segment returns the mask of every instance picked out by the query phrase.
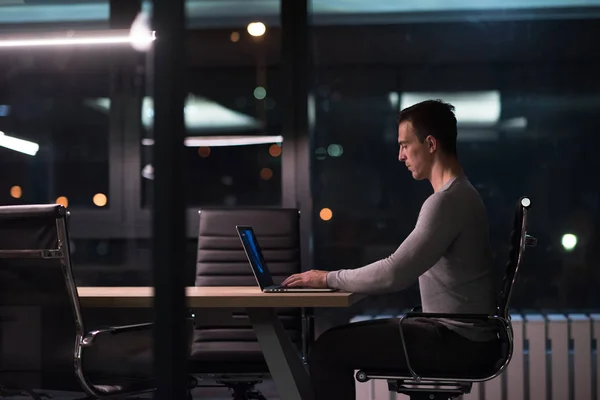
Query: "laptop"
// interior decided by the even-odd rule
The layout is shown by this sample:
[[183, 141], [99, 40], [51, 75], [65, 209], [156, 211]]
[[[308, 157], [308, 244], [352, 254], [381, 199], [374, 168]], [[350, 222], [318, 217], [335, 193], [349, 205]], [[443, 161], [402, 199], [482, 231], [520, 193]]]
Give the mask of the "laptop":
[[333, 292], [335, 289], [326, 288], [322, 289], [313, 288], [291, 287], [285, 287], [274, 284], [271, 274], [265, 261], [264, 260], [263, 253], [252, 227], [248, 226], [236, 226], [237, 231], [243, 247], [254, 275], [261, 290], [266, 293], [281, 292]]

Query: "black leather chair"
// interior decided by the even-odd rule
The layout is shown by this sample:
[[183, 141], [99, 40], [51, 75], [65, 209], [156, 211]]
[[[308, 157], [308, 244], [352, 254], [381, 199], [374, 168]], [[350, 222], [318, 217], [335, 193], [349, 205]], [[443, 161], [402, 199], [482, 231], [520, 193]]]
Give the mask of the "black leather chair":
[[416, 312], [410, 312], [402, 316], [400, 324], [408, 318], [455, 318], [463, 320], [494, 320], [498, 327], [498, 334], [502, 344], [502, 349], [500, 358], [496, 360], [490, 360], [489, 368], [472, 371], [468, 374], [459, 374], [450, 370], [441, 372], [433, 366], [431, 370], [424, 370], [416, 371], [411, 367], [407, 352], [407, 345], [402, 335], [402, 341], [407, 362], [408, 369], [395, 371], [358, 370], [355, 378], [360, 382], [366, 382], [372, 379], [387, 379], [389, 390], [408, 395], [412, 399], [451, 399], [470, 392], [474, 382], [482, 382], [492, 379], [502, 373], [509, 364], [513, 351], [513, 334], [510, 319], [509, 304], [526, 246], [536, 246], [536, 239], [527, 234], [527, 221], [528, 211], [531, 206], [531, 200], [527, 197], [522, 197], [518, 201], [514, 217], [513, 226], [510, 238], [510, 245], [505, 274], [497, 300], [497, 309], [494, 315], [459, 314], [440, 314]]
[[[22, 310], [8, 324], [23, 323], [19, 326], [38, 326], [34, 331], [18, 330], [9, 331], [20, 336], [12, 340], [22, 341], [18, 349], [0, 349], [0, 382], [4, 389], [37, 389], [85, 392], [90, 398], [114, 398], [154, 391], [152, 347], [153, 339], [152, 324], [148, 323], [124, 326], [111, 326], [101, 329], [87, 330], [72, 271], [67, 223], [68, 211], [61, 205], [30, 205], [24, 206], [0, 206], [0, 314], [9, 310]], [[31, 346], [40, 351], [27, 364], [22, 361], [26, 346]], [[194, 322], [190, 317], [190, 339]]]
[[[199, 223], [196, 286], [258, 286], [236, 231], [236, 225], [249, 225], [253, 227], [263, 250], [265, 260], [273, 276], [274, 283], [280, 284], [286, 276], [301, 271], [299, 234], [299, 213], [297, 209], [204, 209], [199, 212]], [[254, 385], [271, 376], [250, 321], [243, 309], [195, 309], [196, 321], [190, 371], [202, 380], [214, 381], [229, 388], [235, 399], [265, 398], [255, 390]], [[312, 338], [311, 310], [305, 310], [281, 308], [277, 310], [277, 314], [299, 351], [306, 357], [308, 346]]]

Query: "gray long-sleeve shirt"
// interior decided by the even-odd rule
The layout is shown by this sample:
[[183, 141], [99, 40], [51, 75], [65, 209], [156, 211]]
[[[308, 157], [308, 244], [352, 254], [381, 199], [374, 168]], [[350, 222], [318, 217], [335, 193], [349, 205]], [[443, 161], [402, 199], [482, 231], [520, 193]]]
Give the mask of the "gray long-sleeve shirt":
[[[492, 314], [495, 310], [496, 297], [487, 214], [479, 194], [466, 177], [460, 176], [449, 181], [438, 191], [427, 198], [421, 209], [415, 228], [391, 256], [360, 268], [328, 272], [327, 283], [329, 287], [356, 293], [379, 294], [399, 291], [408, 287], [418, 279], [423, 312], [444, 313], [473, 313]], [[483, 341], [495, 338], [494, 329], [488, 326], [444, 319], [441, 322], [454, 331], [472, 340]]]

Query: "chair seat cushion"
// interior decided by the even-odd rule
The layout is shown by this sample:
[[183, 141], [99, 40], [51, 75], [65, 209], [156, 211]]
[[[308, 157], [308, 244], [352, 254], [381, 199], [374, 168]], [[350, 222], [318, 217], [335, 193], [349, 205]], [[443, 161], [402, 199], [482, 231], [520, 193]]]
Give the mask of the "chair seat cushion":
[[231, 363], [263, 361], [264, 359], [259, 343], [255, 341], [222, 341], [217, 342], [199, 342], [193, 343], [190, 359], [203, 362], [211, 362], [226, 361]]
[[[257, 340], [256, 333], [252, 327], [244, 328], [234, 328], [224, 327], [226, 328], [195, 329], [193, 335], [193, 343], [210, 342], [228, 342], [232, 341], [241, 342], [256, 342]], [[302, 338], [302, 331], [289, 329], [286, 331], [293, 342], [299, 343]]]
[[192, 352], [190, 358], [190, 372], [195, 373], [242, 373], [259, 372], [263, 373], [268, 372], [268, 368], [260, 347], [259, 342], [233, 341], [225, 342], [197, 342], [192, 345]]
[[[422, 377], [435, 378], [460, 379], [472, 380], [488, 378], [496, 373], [504, 363], [504, 359], [499, 359], [497, 360], [491, 360], [489, 364], [476, 366], [468, 370], [442, 369], [437, 366], [433, 365], [427, 368], [415, 370], [416, 374]], [[411, 377], [410, 371], [406, 368], [400, 368], [396, 369], [362, 369], [369, 376], [399, 376], [409, 378]]]
[[[419, 376], [424, 377], [437, 379], [441, 378], [450, 379], [464, 379], [469, 380], [484, 379], [492, 375], [493, 373], [477, 371], [472, 371], [465, 373], [459, 373], [452, 371], [440, 371], [433, 368], [432, 369], [415, 371]], [[369, 376], [399, 377], [409, 379], [411, 375], [408, 369], [401, 369], [393, 370], [385, 369], [383, 370], [362, 370]]]
[[[510, 357], [510, 351], [509, 340], [504, 331], [500, 329], [499, 334], [499, 340], [491, 344], [490, 352], [491, 356], [482, 360], [464, 359], [456, 361], [451, 367], [438, 365], [428, 365], [420, 368], [414, 371], [418, 376], [436, 379], [442, 378], [451, 379], [459, 379], [470, 380], [487, 379], [496, 374], [502, 367]], [[388, 377], [399, 376], [409, 378], [411, 377], [410, 371], [404, 366], [394, 369], [365, 368], [361, 370], [369, 376], [383, 376]]]
[[[256, 334], [252, 328], [244, 329], [237, 329], [196, 329], [194, 333], [194, 341], [192, 345], [190, 357], [190, 371], [194, 373], [234, 373], [257, 372], [269, 372], [260, 346], [256, 338]], [[301, 331], [287, 330], [293, 343], [300, 349], [302, 336]]]
[[106, 395], [127, 392], [133, 392], [152, 391], [156, 386], [156, 381], [147, 377], [142, 376], [138, 377], [133, 377], [113, 376], [105, 374], [91, 374], [88, 378], [90, 382], [93, 382], [94, 389], [101, 393]]
[[224, 376], [239, 374], [247, 375], [250, 374], [257, 374], [261, 376], [271, 374], [265, 361], [249, 362], [237, 363], [233, 364], [230, 362], [216, 362], [208, 363], [197, 360], [190, 360], [190, 371], [193, 375], [206, 374], [211, 376], [220, 375], [226, 375]]
[[[93, 346], [82, 349], [83, 372], [86, 377], [93, 375], [102, 376], [108, 375], [117, 376], [144, 376], [150, 378], [153, 374], [152, 329], [128, 332], [113, 335], [111, 334], [99, 335], [95, 340]], [[97, 383], [90, 379], [90, 382]]]

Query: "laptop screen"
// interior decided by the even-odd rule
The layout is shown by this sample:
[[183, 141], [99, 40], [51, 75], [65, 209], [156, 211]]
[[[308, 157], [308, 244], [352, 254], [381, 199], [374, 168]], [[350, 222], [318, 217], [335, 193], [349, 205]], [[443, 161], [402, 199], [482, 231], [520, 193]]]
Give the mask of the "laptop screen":
[[273, 285], [272, 277], [266, 265], [260, 246], [252, 228], [248, 227], [238, 226], [237, 229], [243, 246], [256, 278], [260, 287], [263, 288]]

